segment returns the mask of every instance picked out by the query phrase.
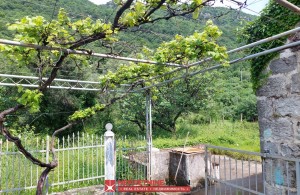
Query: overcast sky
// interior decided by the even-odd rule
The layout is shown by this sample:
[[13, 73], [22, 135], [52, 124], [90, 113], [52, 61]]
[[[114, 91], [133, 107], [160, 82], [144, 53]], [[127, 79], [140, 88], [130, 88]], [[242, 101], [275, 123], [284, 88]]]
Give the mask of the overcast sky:
[[[243, 9], [244, 12], [255, 15], [259, 15], [258, 14], [265, 6], [268, 2], [270, 0], [247, 0], [247, 9]], [[229, 1], [230, 0], [223, 0], [224, 4], [220, 3], [220, 0], [217, 0], [215, 6], [219, 6], [237, 8], [237, 6]], [[104, 4], [112, 0], [89, 0], [92, 2], [98, 5], [100, 4]], [[239, 0], [237, 1], [244, 2], [244, 0], [243, 0]]]

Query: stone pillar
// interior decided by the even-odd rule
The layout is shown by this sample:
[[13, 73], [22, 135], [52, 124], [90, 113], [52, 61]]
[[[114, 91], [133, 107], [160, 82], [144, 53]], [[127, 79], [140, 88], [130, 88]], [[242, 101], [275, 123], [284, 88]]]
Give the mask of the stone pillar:
[[[266, 71], [270, 72], [270, 75], [266, 82], [257, 92], [257, 102], [260, 133], [261, 145], [261, 152], [265, 152], [271, 155], [276, 155], [289, 158], [300, 158], [300, 51], [286, 51], [281, 54], [279, 59], [273, 60], [269, 65]], [[280, 159], [266, 158], [263, 169], [266, 173], [265, 178], [265, 186], [266, 194], [292, 194], [297, 193], [297, 184], [296, 177], [299, 173], [296, 174], [296, 163], [290, 162]]]
[[113, 127], [111, 123], [109, 123], [105, 125], [106, 131], [104, 135], [104, 140], [105, 168], [104, 166], [105, 172], [105, 191], [107, 195], [109, 195], [114, 194], [116, 187], [115, 178], [116, 180], [116, 163], [115, 144], [115, 137], [113, 132], [112, 131], [112, 127]]

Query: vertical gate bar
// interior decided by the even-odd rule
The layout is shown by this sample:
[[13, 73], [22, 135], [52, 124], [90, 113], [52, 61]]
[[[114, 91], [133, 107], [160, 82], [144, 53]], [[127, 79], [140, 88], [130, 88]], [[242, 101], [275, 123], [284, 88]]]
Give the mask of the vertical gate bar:
[[[271, 174], [270, 179], [270, 185], [273, 186], [273, 181], [274, 183], [273, 178], [273, 159], [269, 159], [271, 160], [271, 167], [270, 174], [271, 172], [270, 176]], [[271, 193], [271, 192], [267, 192], [270, 193]], [[270, 190], [271, 191], [271, 187]], [[274, 179], [275, 179], [275, 178], [274, 177]]]
[[[46, 163], [49, 163], [50, 160], [49, 159], [50, 145], [49, 141], [49, 137], [47, 134], [46, 139]], [[49, 174], [46, 179], [46, 194], [48, 194], [49, 188]]]
[[[244, 160], [242, 160], [242, 187], [244, 187]], [[242, 194], [244, 195], [244, 190], [242, 190]]]
[[209, 176], [212, 177], [212, 170], [213, 166], [212, 157], [210, 156], [212, 156], [210, 153], [209, 158], [210, 159], [209, 162], [210, 166], [209, 164], [210, 171], [209, 172]]
[[[129, 180], [130, 178], [129, 178], [129, 173], [130, 173], [130, 159], [129, 158], [131, 158], [128, 156], [128, 160], [127, 160], [127, 178]], [[132, 153], [132, 149], [130, 149], [128, 150], [129, 154]], [[130, 145], [129, 147], [131, 146], [132, 147], [132, 145]], [[127, 154], [128, 155], [128, 154]]]
[[[18, 187], [21, 188], [21, 169], [20, 158], [21, 158], [20, 154], [16, 155], [18, 156], [18, 171], [19, 169], [18, 174], [18, 178], [19, 176], [18, 181]], [[19, 138], [21, 141], [21, 137], [19, 134]]]
[[248, 170], [249, 168], [248, 174], [249, 188], [250, 190], [251, 188], [251, 183], [250, 176], [251, 172], [250, 174], [251, 170], [250, 161], [248, 158]]
[[63, 140], [62, 147], [63, 151], [62, 149], [62, 173], [63, 179], [62, 177], [63, 185], [63, 189], [65, 186], [64, 182], [65, 184], [65, 136], [63, 136]]
[[57, 160], [58, 164], [57, 169], [57, 177], [58, 181], [57, 181], [59, 184], [60, 180], [60, 166], [61, 168], [59, 160], [60, 153], [59, 148], [60, 150], [60, 139], [58, 139], [57, 144], [57, 151], [58, 149], [57, 154]]
[[[96, 134], [96, 139], [95, 137], [96, 141], [96, 145], [99, 145], [100, 143], [101, 146], [98, 148], [97, 146], [96, 151], [96, 164], [97, 162], [96, 167], [97, 172], [95, 173], [97, 173], [96, 176], [99, 176], [99, 167], [98, 169], [99, 163], [99, 154], [98, 156], [99, 151], [98, 151], [100, 147], [100, 151], [101, 153], [102, 145], [101, 140], [100, 140], [98, 136]], [[101, 154], [100, 157], [100, 163], [102, 164], [101, 158]], [[99, 140], [99, 144], [98, 143]]]
[[296, 183], [297, 187], [297, 195], [300, 195], [300, 163], [299, 165], [300, 161], [296, 161], [296, 177], [297, 185]]
[[[226, 182], [226, 161], [225, 156], [224, 154], [223, 159], [224, 163], [223, 161], [224, 167], [224, 179]], [[227, 187], [226, 183], [225, 185], [224, 183], [225, 189], [225, 195], [226, 195]]]
[[119, 159], [123, 160], [121, 162], [121, 169], [122, 179], [124, 179], [126, 178], [123, 178], [123, 174], [124, 168], [125, 164], [124, 166], [123, 152], [123, 146], [124, 142], [123, 144], [124, 139], [123, 135], [122, 137], [121, 145], [120, 150], [121, 148], [120, 152], [121, 158]]
[[[23, 159], [24, 164], [23, 162], [24, 166], [24, 186], [26, 189], [27, 185], [27, 175], [28, 171], [27, 166], [29, 165], [27, 160], [24, 158]], [[26, 147], [27, 145], [27, 135], [24, 139], [24, 143]], [[1, 168], [1, 164], [0, 166]], [[1, 189], [1, 185], [0, 187]]]
[[266, 158], [262, 157], [262, 168], [263, 182], [263, 193], [266, 194], [266, 180], [265, 182], [266, 178], [265, 174], [266, 170], [265, 163], [265, 159]]
[[[212, 177], [212, 168], [214, 168], [212, 162], [212, 156], [210, 153], [209, 157], [210, 161], [209, 160], [210, 165], [209, 163], [210, 171], [210, 175], [209, 175], [211, 179]], [[209, 187], [210, 185], [209, 189], [211, 189], [212, 183], [211, 181], [207, 181], [209, 182]], [[210, 190], [211, 192], [213, 191], [211, 190]]]
[[3, 142], [1, 138], [0, 141], [0, 189], [2, 189], [2, 178], [3, 180], [2, 175], [2, 157], [3, 159], [2, 146]]
[[[8, 189], [9, 174], [8, 166], [9, 168], [8, 163], [9, 163], [8, 160], [5, 162], [7, 162], [6, 165], [6, 189]], [[6, 140], [6, 154], [7, 160], [8, 158], [9, 159], [7, 154], [8, 152], [9, 145], [8, 144], [8, 140]]]
[[286, 167], [287, 177], [286, 182], [287, 180], [288, 191], [288, 195], [290, 194], [290, 186], [289, 183], [290, 185], [289, 181], [290, 183], [289, 175], [289, 163], [290, 162], [286, 161]]
[[208, 177], [207, 179], [208, 175], [208, 150], [206, 145], [205, 147], [205, 195], [208, 195]]
[[117, 161], [116, 174], [116, 178], [117, 176], [116, 180], [120, 180], [121, 179], [120, 176], [120, 170], [121, 166], [120, 161], [120, 142], [121, 140], [116, 138], [117, 142], [116, 140], [117, 148], [116, 154], [117, 156]]
[[[36, 183], [38, 183], [38, 175], [39, 173], [38, 166], [36, 166]], [[36, 145], [36, 151], [38, 151], [39, 143], [39, 139], [37, 136]]]
[[257, 160], [255, 160], [255, 177], [256, 177], [255, 181], [255, 185], [256, 189], [255, 187], [256, 191], [258, 191], [258, 183], [257, 179], [258, 181], [257, 172]]
[[[72, 148], [73, 146], [72, 153], [72, 160], [73, 158], [72, 163], [72, 174], [73, 172], [72, 177], [73, 181], [75, 180], [75, 135], [73, 131], [72, 136]], [[72, 182], [73, 187], [75, 183], [75, 182]]]
[[[237, 172], [238, 171], [237, 166], [237, 159], [235, 159], [235, 174], [236, 172], [235, 176], [236, 180], [235, 178], [235, 184], [238, 185], [238, 181]], [[239, 189], [235, 188], [236, 194], [238, 194], [238, 190]]]
[[81, 166], [83, 167], [82, 178], [85, 178], [85, 162], [84, 157], [85, 153], [84, 149], [85, 143], [85, 135], [83, 131], [82, 138], [81, 137], [82, 141], [82, 161], [83, 165]]
[[[221, 166], [220, 159], [220, 155], [218, 155], [218, 159], [219, 169], [219, 177], [221, 180]], [[219, 194], [222, 194], [221, 189], [221, 185], [222, 185], [219, 181]]]
[[[15, 161], [14, 163], [16, 154], [12, 154], [14, 155], [11, 155], [12, 161], [12, 168], [11, 172], [13, 172], [15, 169]], [[12, 185], [12, 189], [14, 186], [14, 174], [11, 174], [12, 179], [11, 177]], [[14, 148], [12, 145], [12, 152], [14, 152]]]
[[[216, 165], [215, 154], [214, 156], [214, 173], [215, 171], [214, 178], [216, 179], [216, 173], [217, 173], [216, 169]], [[215, 195], [217, 194], [217, 190], [216, 187], [217, 188], [216, 184], [216, 180], [215, 179], [214, 182], [215, 187], [214, 186], [215, 191]]]
[[[38, 151], [37, 153], [41, 155], [41, 160], [45, 162], [46, 162], [46, 153], [45, 151], [45, 155], [44, 156], [43, 150], [45, 149], [46, 150], [46, 146], [47, 148], [45, 141], [45, 139], [43, 138], [41, 138], [41, 150], [43, 151]], [[46, 183], [45, 184], [46, 186]]]
[[[27, 166], [29, 165], [27, 160], [24, 158], [23, 159], [24, 164], [23, 162], [24, 166], [24, 186], [26, 189], [27, 185], [27, 175], [28, 171]], [[24, 143], [26, 147], [27, 145], [27, 135], [24, 139]], [[1, 168], [1, 164], [0, 166]], [[1, 189], [1, 185], [0, 187]]]
[[[232, 172], [231, 174], [231, 156], [229, 159], [229, 166], [230, 174], [229, 179], [231, 182], [232, 177], [231, 176]], [[232, 188], [230, 185], [230, 194], [232, 194]]]
[[[20, 163], [21, 159], [21, 157], [22, 156], [18, 155], [18, 171], [19, 169], [18, 178], [19, 176], [18, 181], [18, 188], [21, 188], [21, 161]], [[20, 192], [19, 193], [20, 195]]]
[[30, 184], [31, 188], [33, 184], [33, 167], [31, 162], [30, 164], [30, 171], [31, 169], [30, 174], [31, 176], [30, 179], [31, 177], [30, 181], [31, 179]]
[[[53, 190], [51, 189], [55, 188], [51, 185], [54, 183], [55, 183], [55, 179], [54, 174], [55, 176], [55, 171], [53, 171], [51, 175], [52, 175], [51, 178], [51, 183], [50, 187], [52, 188], [50, 188], [53, 193]], [[49, 151], [50, 153], [50, 148]], [[49, 141], [49, 143], [50, 143], [50, 142]], [[54, 146], [55, 148], [55, 145]]]
[[[80, 149], [79, 151], [80, 145], [80, 135], [78, 130], [77, 135], [77, 162], [78, 160], [77, 169], [77, 180], [81, 179], [80, 178], [80, 167], [83, 167], [81, 166], [80, 165]], [[77, 183], [78, 187], [79, 185], [79, 180]]]
[[[86, 159], [87, 163], [87, 178], [91, 177], [90, 176], [90, 170], [89, 172], [90, 166], [90, 160], [89, 156], [90, 158], [89, 152], [90, 152], [88, 148], [87, 150], [87, 158], [86, 156], [87, 160]], [[89, 145], [90, 138], [89, 140], [89, 134], [87, 134], [87, 137], [86, 146], [90, 146]], [[90, 183], [90, 180], [88, 180], [88, 183]]]
[[[103, 164], [102, 168], [101, 166], [100, 169], [101, 175], [104, 175], [104, 170], [105, 172], [104, 167], [104, 146], [102, 146], [102, 149], [100, 151], [100, 155], [101, 161]], [[101, 139], [101, 144], [104, 145], [104, 140], [102, 135], [100, 139]]]
[[93, 148], [94, 144], [94, 138], [92, 133], [91, 145], [92, 147], [92, 173], [91, 175], [93, 178], [94, 174], [94, 146]]
[[67, 175], [67, 179], [68, 183], [67, 184], [69, 189], [70, 185], [70, 148], [71, 150], [70, 145], [70, 137], [68, 133], [67, 140], [67, 157], [68, 165], [67, 170], [68, 174]]
[[[122, 163], [124, 168], [123, 167], [124, 175], [125, 173], [124, 179], [127, 179], [128, 174], [126, 172], [126, 162], [125, 158], [122, 158], [123, 163], [122, 161]], [[123, 148], [122, 153], [123, 156], [125, 156], [126, 152], [124, 149], [125, 149], [125, 147], [124, 143], [126, 143], [126, 136], [125, 134], [124, 142], [122, 148]]]
[[100, 137], [101, 144], [102, 146], [100, 152], [100, 158], [102, 166], [100, 166], [100, 175], [104, 175], [104, 170], [105, 172], [104, 167], [104, 163], [105, 165], [104, 158], [104, 140], [102, 134]]
[[104, 159], [105, 153], [104, 140], [103, 136], [100, 137], [101, 143], [101, 145], [103, 145], [101, 150], [100, 151], [100, 156], [101, 162], [103, 166], [100, 167], [100, 174], [103, 175], [104, 175], [105, 170], [103, 169], [105, 169], [104, 164], [105, 166], [105, 161], [104, 163], [105, 159], [104, 161], [105, 157]]

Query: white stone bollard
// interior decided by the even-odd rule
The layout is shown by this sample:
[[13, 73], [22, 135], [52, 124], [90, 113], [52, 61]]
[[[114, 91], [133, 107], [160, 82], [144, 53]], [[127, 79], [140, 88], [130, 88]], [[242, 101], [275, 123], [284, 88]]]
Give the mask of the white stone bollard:
[[111, 123], [107, 123], [105, 127], [106, 129], [106, 131], [104, 135], [104, 140], [105, 160], [105, 184], [106, 194], [113, 194], [112, 191], [114, 191], [116, 187], [115, 185], [116, 173], [116, 166], [115, 143], [115, 136], [112, 130], [113, 125]]

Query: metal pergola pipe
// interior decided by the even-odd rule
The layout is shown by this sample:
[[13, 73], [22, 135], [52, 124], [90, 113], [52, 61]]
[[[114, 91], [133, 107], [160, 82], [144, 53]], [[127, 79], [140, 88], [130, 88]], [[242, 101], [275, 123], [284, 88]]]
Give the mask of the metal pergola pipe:
[[[32, 48], [44, 50], [53, 50], [65, 52], [71, 54], [86, 55], [90, 56], [106, 58], [120, 60], [136, 62], [152, 64], [159, 65], [173, 66], [176, 67], [186, 68], [186, 66], [178, 64], [172, 63], [162, 63], [154, 61], [141, 59], [125, 57], [117, 56], [106, 54], [96, 53], [92, 52], [92, 53], [85, 51], [74, 50], [63, 48], [45, 46], [41, 46], [36, 44], [31, 44], [15, 41], [4, 39], [0, 39], [0, 44], [10, 45], [15, 46], [27, 47]], [[228, 51], [228, 54], [232, 53], [256, 46], [260, 44], [274, 40], [293, 33], [300, 31], [300, 27], [297, 27], [297, 28], [278, 34], [247, 45]], [[196, 65], [203, 63], [203, 60], [193, 63], [187, 65], [188, 67]], [[210, 58], [206, 58], [208, 59], [204, 59], [205, 61], [210, 60], [212, 59]]]
[[[299, 31], [300, 31], [300, 27], [298, 27], [291, 30], [287, 31], [284, 32], [270, 37], [257, 41], [250, 44], [245, 45], [235, 49], [233, 49], [227, 52], [227, 54], [230, 54], [236, 52], [253, 47], [264, 43], [272, 41], [285, 36], [288, 35], [295, 33]], [[203, 63], [204, 60], [203, 60], [193, 63], [186, 65], [189, 67], [197, 65]], [[207, 58], [209, 59], [204, 59], [206, 60], [210, 59], [211, 61], [211, 58]]]
[[177, 67], [181, 67], [183, 65], [172, 63], [162, 63], [154, 61], [142, 59], [133, 58], [117, 56], [113, 55], [97, 53], [85, 51], [75, 50], [68, 49], [64, 48], [52, 47], [46, 46], [42, 46], [35, 44], [22, 43], [22, 42], [8, 40], [4, 39], [0, 39], [0, 44], [25, 47], [43, 50], [47, 50], [54, 51], [52, 50], [64, 52], [69, 54], [73, 54], [91, 56], [105, 58], [113, 59], [118, 60], [128, 61], [140, 63], [146, 63], [150, 64], [161, 65]]
[[[284, 32], [267, 38], [254, 42], [250, 44], [245, 45], [231, 50], [226, 53], [229, 54], [237, 52], [246, 49], [248, 49], [261, 44], [264, 43], [275, 40], [282, 37], [295, 33], [299, 31], [300, 31], [300, 27], [297, 27], [297, 28], [287, 31]], [[212, 60], [211, 56], [210, 58], [208, 58], [189, 64], [188, 65], [184, 67], [180, 67], [176, 69], [158, 76], [149, 79], [146, 81], [150, 81], [154, 79], [161, 78], [161, 77], [181, 70], [186, 69], [193, 66], [199, 65]]]
[[[208, 68], [190, 73], [186, 74], [182, 76], [178, 77], [155, 84], [135, 90], [132, 92], [136, 92], [149, 89], [155, 87], [161, 86], [168, 83], [184, 78], [195, 75], [200, 74], [213, 70], [223, 67], [223, 66], [219, 64]], [[265, 51], [250, 55], [230, 61], [229, 63], [232, 64], [242, 61], [248, 60], [251, 59], [264, 55], [275, 52], [279, 51], [293, 47], [300, 45], [300, 41], [295, 42], [291, 43], [281, 46], [271, 49]]]

